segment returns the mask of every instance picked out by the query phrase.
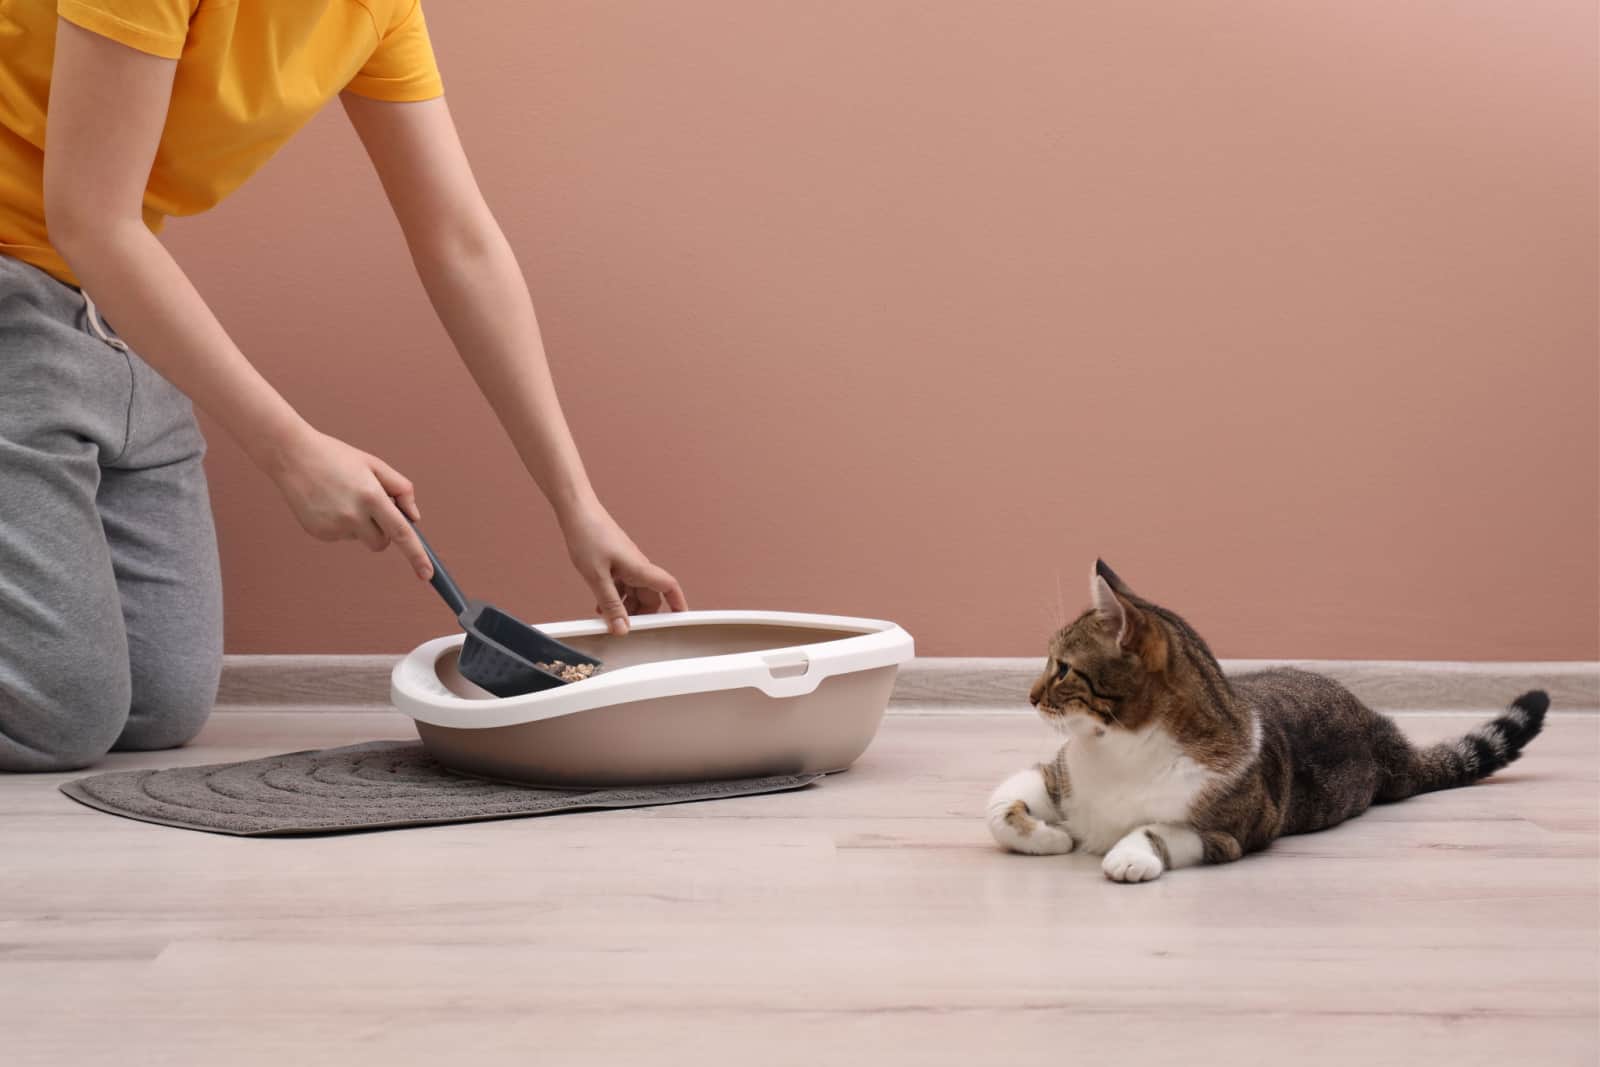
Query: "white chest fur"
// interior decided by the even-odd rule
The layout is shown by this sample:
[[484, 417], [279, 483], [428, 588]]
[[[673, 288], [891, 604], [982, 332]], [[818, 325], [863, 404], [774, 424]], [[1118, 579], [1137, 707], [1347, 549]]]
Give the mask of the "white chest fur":
[[1084, 850], [1102, 855], [1130, 831], [1150, 823], [1186, 823], [1194, 800], [1218, 776], [1189, 757], [1165, 731], [1153, 727], [1137, 732], [1110, 730], [1098, 735], [1086, 720], [1080, 728], [1075, 722], [1065, 752], [1071, 792], [1062, 805], [1066, 827]]

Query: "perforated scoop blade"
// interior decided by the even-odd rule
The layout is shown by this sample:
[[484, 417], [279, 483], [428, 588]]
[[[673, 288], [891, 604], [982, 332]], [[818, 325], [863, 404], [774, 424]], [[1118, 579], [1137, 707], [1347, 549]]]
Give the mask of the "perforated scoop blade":
[[463, 677], [498, 697], [517, 696], [569, 684], [565, 679], [538, 666], [541, 662], [602, 667], [602, 661], [570, 647], [490, 604], [466, 598], [418, 528], [412, 525], [433, 566], [432, 586], [453, 610], [466, 636], [457, 665]]

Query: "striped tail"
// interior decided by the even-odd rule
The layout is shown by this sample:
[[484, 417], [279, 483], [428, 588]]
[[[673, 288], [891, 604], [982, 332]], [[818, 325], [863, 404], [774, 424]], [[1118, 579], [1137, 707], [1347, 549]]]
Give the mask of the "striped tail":
[[1526, 745], [1541, 731], [1550, 700], [1545, 691], [1535, 690], [1519, 696], [1503, 714], [1454, 741], [1440, 743], [1412, 752], [1407, 795], [1465, 786], [1492, 775], [1517, 759]]

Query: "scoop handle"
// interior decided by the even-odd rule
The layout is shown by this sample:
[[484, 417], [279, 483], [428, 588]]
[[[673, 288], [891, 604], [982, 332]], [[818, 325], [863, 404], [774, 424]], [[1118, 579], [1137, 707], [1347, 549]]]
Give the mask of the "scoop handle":
[[424, 549], [432, 565], [433, 573], [430, 583], [455, 614], [459, 617], [465, 613], [468, 607], [466, 598], [416, 524], [407, 518], [408, 523]]

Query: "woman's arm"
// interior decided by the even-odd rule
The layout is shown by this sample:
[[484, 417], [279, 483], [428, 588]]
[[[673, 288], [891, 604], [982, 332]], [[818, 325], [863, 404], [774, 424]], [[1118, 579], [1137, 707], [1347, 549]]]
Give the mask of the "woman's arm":
[[273, 477], [306, 530], [324, 540], [357, 539], [376, 550], [396, 543], [422, 578], [432, 575], [428, 558], [391, 497], [414, 517], [418, 515], [411, 483], [380, 460], [313, 429], [243, 356], [182, 270], [142, 220], [143, 195], [167, 112], [176, 63], [137, 51], [59, 19], [48, 112], [44, 183], [47, 224], [51, 241], [135, 351], [234, 436], [254, 462]]
[[598, 503], [559, 404], [530, 295], [512, 250], [481, 196], [443, 98], [402, 104], [344, 94], [344, 106], [364, 144], [404, 232], [415, 266], [446, 331], [510, 436], [522, 460], [550, 502], [566, 536], [573, 563], [595, 593], [597, 610], [616, 632], [625, 632], [627, 613], [685, 608], [683, 593], [673, 576], [648, 561]]

